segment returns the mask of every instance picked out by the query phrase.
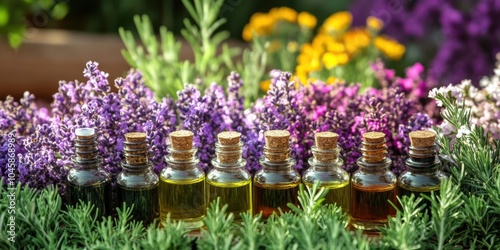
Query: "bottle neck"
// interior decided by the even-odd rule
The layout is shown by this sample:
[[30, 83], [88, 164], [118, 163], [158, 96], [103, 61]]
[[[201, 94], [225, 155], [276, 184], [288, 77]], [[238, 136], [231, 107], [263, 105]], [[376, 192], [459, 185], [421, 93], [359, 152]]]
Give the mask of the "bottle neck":
[[339, 154], [341, 149], [338, 146], [334, 149], [330, 150], [320, 149], [316, 146], [312, 146], [311, 149], [313, 156], [314, 157], [309, 158], [308, 162], [311, 167], [312, 168], [316, 170], [326, 170], [338, 167], [341, 167], [343, 164], [343, 160], [338, 157]]
[[289, 158], [285, 161], [276, 162], [272, 161], [265, 157], [261, 157], [259, 160], [260, 164], [261, 165], [263, 170], [269, 172], [275, 172], [292, 171], [293, 167], [295, 164], [295, 160]]
[[392, 160], [386, 157], [385, 156], [383, 161], [375, 162], [368, 162], [363, 158], [365, 157], [359, 157], [357, 161], [357, 165], [359, 166], [361, 171], [368, 172], [375, 172], [388, 171], [390, 166], [392, 165]]
[[72, 157], [71, 160], [72, 164], [72, 168], [76, 170], [96, 170], [100, 167], [101, 163], [101, 161], [100, 160], [96, 158], [83, 160], [78, 157]]
[[152, 163], [149, 163], [140, 165], [130, 164], [126, 163], [126, 161], [122, 161], [121, 164], [122, 168], [122, 172], [130, 174], [138, 174], [147, 173], [152, 171]]
[[216, 146], [215, 150], [216, 158], [212, 159], [212, 163], [214, 167], [239, 167], [244, 160], [244, 164], [246, 164], [245, 160], [241, 158], [242, 152], [243, 143], [241, 141], [237, 144], [227, 145], [223, 145], [216, 141], [215, 146]]
[[167, 163], [167, 167], [178, 170], [190, 170], [198, 167], [198, 163], [200, 162], [199, 158], [195, 156], [193, 156], [188, 160], [179, 160], [175, 159], [171, 154], [167, 156], [166, 155], [165, 159]]

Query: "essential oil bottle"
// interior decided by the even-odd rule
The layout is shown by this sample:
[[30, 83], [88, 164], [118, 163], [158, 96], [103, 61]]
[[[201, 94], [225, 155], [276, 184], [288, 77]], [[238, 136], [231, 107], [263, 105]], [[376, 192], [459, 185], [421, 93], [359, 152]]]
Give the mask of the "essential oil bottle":
[[295, 162], [290, 156], [290, 149], [289, 142], [290, 132], [283, 130], [271, 130], [264, 133], [265, 138], [264, 155], [260, 160], [261, 169], [256, 172], [254, 177], [253, 206], [254, 214], [262, 213], [262, 218], [268, 218], [274, 212], [279, 212], [278, 207], [284, 212], [289, 210], [287, 204], [292, 203], [298, 206], [298, 188], [301, 178], [297, 171], [293, 169]]
[[[409, 157], [406, 161], [407, 170], [402, 173], [399, 177], [399, 192], [400, 196], [410, 196], [413, 192], [417, 197], [423, 194], [431, 195], [429, 193], [440, 189], [441, 182], [448, 177], [441, 171], [441, 163], [437, 155], [434, 142], [436, 136], [434, 132], [428, 131], [414, 131], [409, 133], [411, 145], [409, 148]], [[424, 202], [429, 209], [430, 203], [424, 199]]]
[[324, 203], [327, 204], [335, 204], [341, 207], [344, 213], [349, 213], [350, 203], [350, 178], [348, 173], [342, 168], [343, 160], [338, 157], [341, 148], [337, 144], [338, 138], [338, 134], [331, 132], [320, 132], [315, 134], [315, 145], [311, 147], [313, 157], [309, 158], [308, 162], [310, 166], [303, 174], [302, 180], [305, 185], [311, 187], [316, 181], [320, 181], [320, 186], [328, 190]]
[[396, 194], [395, 190], [397, 181], [396, 177], [389, 169], [392, 163], [391, 159], [387, 158], [387, 148], [385, 138], [385, 134], [380, 132], [368, 132], [363, 135], [363, 140], [361, 149], [362, 155], [357, 161], [359, 168], [352, 176], [351, 181], [351, 223], [356, 228], [364, 230], [375, 230], [377, 226], [382, 226], [386, 224], [388, 220], [388, 216], [395, 216], [395, 209], [389, 202], [396, 204]]
[[152, 223], [159, 215], [158, 192], [159, 178], [152, 170], [152, 164], [148, 158], [148, 148], [146, 140], [146, 134], [138, 132], [125, 133], [125, 148], [124, 146], [125, 161], [121, 163], [122, 171], [117, 177], [117, 205], [120, 209], [124, 202], [128, 208], [133, 206], [132, 216], [134, 220], [141, 221], [146, 225]]
[[110, 215], [112, 210], [111, 199], [111, 177], [109, 172], [101, 168], [101, 162], [97, 156], [98, 151], [96, 141], [96, 136], [93, 128], [77, 128], [75, 131], [76, 136], [75, 145], [76, 156], [72, 158], [72, 167], [69, 171], [67, 178], [66, 195], [69, 206], [78, 204], [80, 200], [86, 203], [90, 202], [95, 207], [98, 218], [105, 216]]
[[212, 165], [215, 167], [207, 173], [207, 188], [208, 204], [220, 196], [221, 205], [228, 204], [227, 212], [233, 213], [234, 217], [236, 221], [241, 220], [240, 213], [247, 212], [252, 212], [252, 183], [251, 174], [244, 168], [247, 161], [241, 158], [243, 144], [240, 140], [241, 134], [237, 132], [223, 132], [218, 134], [218, 142], [215, 143], [217, 157], [212, 160]]
[[197, 150], [193, 145], [193, 140], [194, 134], [190, 131], [181, 130], [170, 133], [171, 144], [168, 148], [169, 155], [166, 156], [167, 167], [162, 170], [160, 176], [160, 215], [162, 221], [166, 219], [170, 212], [170, 219], [183, 221], [187, 223], [187, 227], [193, 229], [203, 226], [202, 220], [206, 212], [205, 181], [205, 173], [198, 164], [200, 159], [195, 155]]

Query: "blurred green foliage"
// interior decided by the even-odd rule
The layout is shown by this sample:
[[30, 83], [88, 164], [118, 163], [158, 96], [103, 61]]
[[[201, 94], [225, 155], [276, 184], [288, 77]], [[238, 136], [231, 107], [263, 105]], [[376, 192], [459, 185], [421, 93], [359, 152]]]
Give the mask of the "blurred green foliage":
[[68, 6], [65, 2], [56, 0], [0, 0], [0, 35], [6, 37], [11, 47], [16, 48], [20, 46], [26, 35], [28, 25], [40, 28], [46, 27], [50, 19], [56, 20], [60, 20], [65, 17], [69, 10]]

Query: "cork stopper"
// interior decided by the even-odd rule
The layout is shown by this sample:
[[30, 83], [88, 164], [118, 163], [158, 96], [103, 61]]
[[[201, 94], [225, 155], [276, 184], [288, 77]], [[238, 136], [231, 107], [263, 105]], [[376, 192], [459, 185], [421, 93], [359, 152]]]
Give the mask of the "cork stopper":
[[237, 132], [228, 131], [226, 132], [222, 132], [218, 134], [218, 144], [216, 150], [217, 158], [220, 163], [227, 164], [237, 163], [241, 156], [241, 147], [240, 140], [241, 134]]
[[411, 146], [418, 148], [429, 147], [433, 147], [436, 135], [433, 131], [427, 131], [419, 130], [417, 131], [413, 131], [409, 133], [410, 140], [411, 144]]
[[172, 145], [172, 148], [176, 150], [189, 150], [193, 148], [193, 141], [194, 133], [190, 131], [186, 130], [180, 130], [170, 133], [170, 137]]
[[333, 132], [318, 132], [320, 133], [315, 133], [315, 143], [318, 149], [325, 150], [333, 150], [337, 148], [337, 143], [339, 135]]
[[289, 140], [290, 134], [288, 131], [284, 130], [269, 130], [264, 133], [266, 146], [270, 148], [285, 148], [289, 147]]
[[241, 133], [232, 131], [226, 131], [218, 134], [218, 142], [222, 145], [234, 145], [239, 143], [240, 141]]
[[373, 143], [380, 143], [384, 141], [385, 139], [385, 134], [381, 132], [368, 132], [363, 134], [363, 140], [364, 142]]
[[264, 155], [266, 159], [267, 159], [271, 162], [283, 162], [288, 160], [289, 156], [289, 141], [290, 133], [285, 130], [269, 130], [264, 133], [265, 139]]
[[125, 138], [127, 142], [142, 142], [146, 140], [146, 133], [138, 132], [130, 132], [125, 134]]
[[315, 147], [312, 147], [311, 149], [315, 160], [321, 162], [331, 162], [336, 160], [338, 156], [339, 151], [337, 147], [338, 134], [331, 132], [319, 132], [315, 134]]
[[194, 153], [193, 148], [193, 143], [194, 133], [190, 131], [186, 130], [180, 130], [170, 133], [171, 146], [170, 155], [174, 160], [179, 161], [192, 161]]
[[127, 164], [132, 165], [143, 165], [148, 163], [146, 133], [138, 132], [131, 132], [125, 134], [125, 140], [126, 138], [124, 150], [125, 160]]
[[370, 163], [375, 163], [384, 161], [388, 153], [385, 138], [385, 134], [381, 132], [368, 132], [363, 134], [363, 139], [361, 151], [363, 156], [364, 161]]

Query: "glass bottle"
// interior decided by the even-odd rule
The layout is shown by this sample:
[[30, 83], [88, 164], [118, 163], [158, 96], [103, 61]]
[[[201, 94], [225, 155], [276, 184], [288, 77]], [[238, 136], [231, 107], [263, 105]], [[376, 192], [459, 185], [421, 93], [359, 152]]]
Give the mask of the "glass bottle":
[[122, 168], [122, 172], [117, 175], [117, 206], [121, 209], [123, 202], [128, 207], [133, 207], [132, 218], [137, 221], [142, 221], [144, 225], [148, 225], [154, 221], [159, 215], [158, 192], [159, 178], [152, 170], [152, 163], [150, 163], [147, 154], [148, 150], [145, 133], [134, 132], [125, 134], [126, 139], [124, 148], [125, 160], [121, 164]]
[[388, 220], [388, 216], [394, 216], [396, 211], [389, 201], [396, 205], [396, 194], [395, 190], [397, 181], [396, 177], [389, 169], [392, 163], [391, 159], [387, 158], [387, 148], [385, 138], [385, 134], [380, 132], [368, 132], [363, 135], [362, 150], [362, 156], [356, 161], [359, 168], [352, 176], [351, 181], [351, 223], [356, 228], [366, 230], [375, 230], [377, 226], [382, 226], [386, 224]]
[[109, 172], [101, 168], [101, 162], [97, 156], [98, 151], [96, 141], [96, 136], [93, 128], [77, 128], [75, 131], [76, 136], [75, 145], [76, 156], [72, 158], [72, 167], [69, 171], [67, 178], [66, 195], [69, 206], [78, 204], [80, 200], [86, 203], [89, 202], [95, 207], [98, 217], [110, 215], [112, 211], [111, 198], [111, 176]]
[[253, 208], [255, 214], [262, 212], [262, 218], [268, 218], [274, 212], [279, 212], [278, 207], [284, 212], [289, 210], [287, 204], [292, 203], [298, 206], [298, 188], [301, 178], [297, 171], [293, 168], [295, 161], [289, 157], [290, 149], [289, 142], [290, 132], [282, 130], [271, 130], [264, 133], [266, 143], [264, 147], [264, 156], [260, 159], [261, 169], [256, 172], [254, 177]]
[[311, 148], [313, 156], [308, 161], [310, 168], [304, 171], [302, 179], [305, 185], [311, 187], [312, 187], [315, 181], [320, 181], [320, 186], [326, 188], [328, 191], [324, 201], [325, 204], [336, 204], [342, 208], [343, 212], [349, 213], [350, 203], [350, 185], [349, 174], [342, 168], [343, 160], [338, 157], [341, 148], [337, 144], [338, 134], [331, 132], [320, 132], [315, 134], [315, 145]]
[[[441, 171], [441, 163], [436, 153], [434, 141], [436, 134], [430, 131], [414, 131], [409, 133], [411, 145], [409, 148], [409, 157], [406, 161], [407, 170], [402, 173], [399, 177], [399, 194], [402, 196], [409, 196], [413, 193], [417, 197], [424, 193], [428, 195], [432, 192], [440, 189], [441, 182], [448, 177]], [[430, 208], [430, 202], [424, 199], [427, 208]]]
[[194, 134], [190, 131], [181, 130], [170, 133], [171, 144], [168, 148], [169, 154], [165, 158], [168, 166], [162, 170], [160, 176], [160, 212], [161, 220], [164, 221], [170, 213], [170, 219], [183, 221], [187, 223], [187, 227], [193, 229], [203, 226], [202, 220], [205, 216], [206, 210], [205, 183], [205, 173], [198, 164], [200, 159], [195, 155], [197, 150], [193, 145], [193, 138]]
[[246, 160], [241, 158], [243, 144], [240, 140], [241, 134], [237, 132], [223, 132], [218, 134], [218, 142], [215, 143], [217, 157], [212, 160], [213, 167], [207, 174], [207, 188], [208, 204], [220, 196], [221, 205], [228, 204], [227, 212], [233, 213], [235, 220], [241, 220], [240, 213], [247, 212], [252, 212], [252, 183], [251, 174], [244, 168], [246, 164]]

